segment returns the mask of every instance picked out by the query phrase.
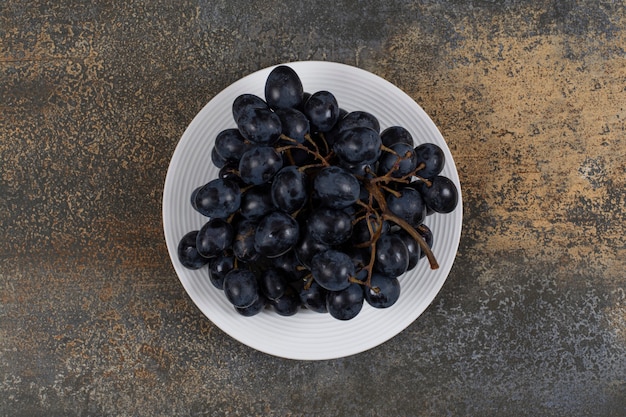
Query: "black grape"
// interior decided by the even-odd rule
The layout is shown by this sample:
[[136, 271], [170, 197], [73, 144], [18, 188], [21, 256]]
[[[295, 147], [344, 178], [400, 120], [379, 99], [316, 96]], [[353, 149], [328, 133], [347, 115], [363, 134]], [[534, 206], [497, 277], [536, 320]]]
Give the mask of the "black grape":
[[333, 127], [328, 131], [324, 132], [324, 136], [326, 141], [328, 145], [332, 146], [337, 137], [342, 131], [341, 121], [349, 112], [344, 109], [339, 108], [339, 115], [337, 121]]
[[245, 218], [251, 220], [259, 220], [263, 217], [276, 209], [272, 200], [271, 189], [271, 185], [267, 183], [264, 183], [250, 187], [242, 194], [239, 213]]
[[423, 223], [426, 216], [426, 210], [425, 203], [420, 192], [411, 187], [404, 187], [398, 191], [399, 195], [389, 194], [387, 201], [388, 209], [397, 216], [406, 221], [412, 226], [416, 227]]
[[287, 286], [287, 280], [286, 280], [283, 272], [275, 268], [269, 268], [261, 274], [259, 281], [259, 286], [262, 293], [270, 300], [275, 300], [280, 297], [285, 293]]
[[417, 165], [422, 163], [426, 166], [416, 172], [417, 175], [423, 178], [431, 179], [440, 174], [444, 167], [445, 163], [445, 156], [442, 149], [438, 146], [432, 143], [425, 143], [415, 147], [415, 156]]
[[376, 132], [380, 132], [380, 125], [378, 119], [372, 114], [368, 112], [356, 110], [348, 113], [342, 118], [338, 121], [337, 126], [339, 131], [346, 129], [357, 127], [367, 127], [372, 129], [376, 131]]
[[447, 177], [438, 175], [431, 180], [432, 185], [428, 186], [424, 183], [419, 186], [419, 190], [427, 207], [438, 213], [450, 213], [456, 208], [458, 201], [458, 191], [455, 184]]
[[274, 300], [270, 300], [270, 302], [273, 307], [275, 312], [282, 316], [291, 316], [297, 313], [301, 305], [299, 294], [294, 290], [287, 286], [287, 289], [283, 295]]
[[218, 135], [215, 140], [214, 150], [225, 162], [238, 162], [241, 157], [251, 146], [251, 144], [246, 142], [245, 138], [241, 134], [239, 130], [234, 128], [222, 130]]
[[396, 277], [388, 277], [374, 272], [371, 279], [371, 287], [364, 289], [365, 300], [372, 306], [376, 308], [387, 308], [395, 304], [399, 298], [401, 290], [401, 287], [399, 281]]
[[218, 173], [218, 178], [222, 179], [226, 179], [231, 181], [236, 184], [241, 188], [247, 185], [243, 181], [239, 175], [238, 166], [238, 161], [229, 161], [222, 167], [221, 167]]
[[178, 258], [182, 265], [190, 269], [199, 269], [208, 263], [209, 259], [201, 256], [196, 247], [196, 240], [198, 233], [197, 229], [196, 231], [187, 232], [179, 242], [177, 249]]
[[373, 129], [366, 127], [355, 127], [353, 128], [344, 130], [340, 134], [333, 146], [334, 151], [340, 159], [346, 163], [354, 165], [356, 164], [371, 163], [377, 161], [381, 154], [381, 148], [382, 142], [378, 133]]
[[299, 143], [303, 143], [306, 139], [306, 135], [310, 134], [310, 124], [308, 118], [303, 113], [296, 109], [288, 108], [281, 109], [278, 109], [274, 112], [279, 116], [281, 123], [282, 134]]
[[307, 225], [308, 231], [313, 239], [323, 244], [330, 245], [338, 245], [344, 243], [350, 238], [352, 231], [352, 216], [341, 210], [326, 208], [320, 208], [310, 214], [307, 220]]
[[328, 250], [330, 246], [319, 242], [311, 236], [305, 227], [299, 241], [294, 248], [296, 256], [299, 262], [305, 267], [310, 268], [312, 258], [318, 253]]
[[197, 235], [196, 244], [198, 252], [203, 256], [208, 258], [216, 256], [231, 246], [234, 235], [234, 233], [232, 225], [224, 220], [219, 218], [213, 218], [208, 221], [199, 231]]
[[420, 258], [424, 256], [419, 245], [416, 241], [409, 233], [402, 229], [393, 232], [393, 234], [397, 236], [402, 240], [406, 247], [408, 251], [409, 260], [407, 270], [413, 269], [417, 264]]
[[246, 184], [257, 185], [265, 183], [271, 180], [276, 173], [282, 168], [283, 164], [282, 156], [273, 148], [269, 146], [258, 146], [244, 153], [239, 163], [239, 172], [242, 179]]
[[245, 307], [235, 307], [236, 311], [243, 316], [247, 317], [251, 317], [256, 315], [265, 309], [266, 305], [268, 301], [266, 297], [259, 293], [256, 301], [252, 305]]
[[311, 263], [311, 272], [313, 277], [318, 284], [327, 290], [336, 291], [346, 288], [350, 285], [350, 278], [355, 276], [355, 267], [350, 257], [345, 253], [331, 249], [314, 256]]
[[357, 316], [362, 309], [364, 298], [364, 294], [362, 286], [359, 284], [353, 283], [343, 290], [337, 291], [330, 291], [327, 295], [327, 309], [331, 316], [339, 320], [350, 320]]
[[387, 233], [390, 229], [390, 224], [380, 218], [376, 218], [374, 215], [370, 215], [368, 218], [364, 218], [355, 223], [353, 229], [351, 237], [351, 242], [356, 245], [368, 242], [374, 237], [370, 232], [370, 228], [373, 233]]
[[278, 208], [288, 213], [292, 213], [302, 208], [306, 202], [308, 194], [306, 184], [306, 176], [295, 166], [288, 166], [282, 168], [276, 175], [273, 180], [271, 186], [271, 198], [274, 205]]
[[328, 313], [326, 302], [327, 294], [327, 290], [325, 289], [316, 282], [312, 281], [308, 287], [304, 286], [302, 290], [299, 293], [302, 304], [307, 308], [315, 312], [322, 313]]
[[224, 253], [210, 259], [208, 263], [209, 267], [209, 278], [212, 284], [217, 288], [221, 290], [223, 289], [223, 285], [224, 279], [227, 273], [234, 269], [235, 261], [235, 256], [231, 253]]
[[220, 155], [217, 151], [218, 150], [214, 147], [211, 152], [211, 161], [215, 166], [219, 168], [223, 168], [228, 162], [228, 160]]
[[232, 107], [233, 118], [236, 123], [239, 118], [243, 113], [251, 111], [253, 109], [268, 109], [269, 107], [265, 101], [261, 98], [253, 94], [247, 94], [247, 93], [238, 96], [233, 102]]
[[240, 260], [244, 262], [251, 262], [257, 260], [259, 254], [255, 248], [255, 237], [258, 224], [254, 221], [250, 220], [242, 220], [237, 223], [235, 235], [233, 239], [232, 249], [235, 256]]
[[304, 105], [304, 113], [310, 121], [312, 126], [319, 132], [328, 132], [335, 124], [339, 117], [339, 107], [336, 99], [334, 95], [327, 91], [317, 91], [311, 95]]
[[296, 255], [294, 250], [290, 250], [282, 255], [270, 259], [272, 266], [279, 269], [285, 273], [285, 276], [288, 282], [292, 283], [300, 281], [310, 273], [309, 269], [302, 266]]
[[270, 145], [278, 140], [282, 132], [282, 126], [279, 116], [274, 112], [269, 109], [262, 109], [254, 108], [243, 113], [237, 121], [238, 128], [242, 136], [246, 139], [258, 145]]
[[294, 247], [298, 240], [299, 236], [299, 226], [296, 220], [287, 213], [277, 211], [269, 214], [260, 221], [255, 233], [254, 240], [254, 246], [257, 252], [266, 257], [276, 257], [282, 255]]
[[338, 209], [349, 207], [358, 200], [360, 193], [360, 184], [356, 177], [349, 172], [342, 168], [337, 166], [330, 166], [322, 169], [316, 176], [313, 183], [313, 189], [317, 198], [321, 204], [327, 207]]
[[414, 150], [412, 146], [404, 143], [395, 143], [388, 148], [396, 153], [384, 152], [379, 159], [379, 166], [378, 171], [379, 175], [384, 175], [390, 172], [393, 177], [399, 178], [404, 177], [412, 173], [416, 168], [418, 164], [417, 158]]
[[395, 144], [400, 143], [404, 143], [409, 145], [413, 147], [414, 143], [413, 137], [407, 129], [401, 126], [392, 126], [387, 128], [380, 133], [381, 139], [384, 146], [390, 147]]
[[402, 239], [395, 235], [391, 234], [383, 234], [377, 242], [375, 254], [375, 262], [374, 266], [377, 271], [389, 277], [396, 277], [401, 275], [408, 270], [409, 256], [408, 250]]
[[203, 186], [196, 189], [192, 195], [192, 206], [199, 212], [205, 216], [212, 218], [226, 218], [239, 209], [241, 198], [241, 194], [240, 187], [234, 182], [230, 180], [218, 178], [210, 181]]
[[225, 277], [223, 290], [228, 300], [236, 307], [243, 308], [251, 306], [259, 298], [258, 286], [256, 276], [250, 271], [246, 269], [232, 269]]
[[303, 96], [303, 85], [298, 75], [290, 66], [281, 65], [274, 68], [267, 77], [264, 90], [266, 102], [272, 109], [285, 108], [297, 108], [302, 104]]

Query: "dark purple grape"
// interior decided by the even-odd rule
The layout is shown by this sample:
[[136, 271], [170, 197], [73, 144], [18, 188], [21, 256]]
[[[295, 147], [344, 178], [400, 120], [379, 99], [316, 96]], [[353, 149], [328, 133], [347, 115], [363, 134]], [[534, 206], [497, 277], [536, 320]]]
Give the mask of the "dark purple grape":
[[192, 205], [196, 210], [205, 216], [212, 218], [226, 218], [239, 209], [241, 198], [241, 194], [239, 186], [234, 182], [230, 180], [218, 178], [211, 181], [196, 190], [192, 193], [193, 200]]
[[246, 269], [234, 269], [225, 275], [223, 290], [229, 302], [231, 302], [235, 307], [244, 308], [251, 306], [256, 302], [259, 296], [258, 285], [256, 277], [252, 272]]
[[189, 232], [182, 237], [177, 247], [177, 254], [179, 260], [183, 266], [189, 269], [199, 269], [208, 263], [209, 259], [201, 256], [196, 247], [196, 239], [198, 234], [198, 230]]
[[390, 147], [397, 143], [404, 143], [410, 145], [412, 148], [414, 145], [414, 141], [409, 131], [405, 128], [401, 126], [391, 126], [382, 131], [380, 135], [383, 145]]
[[337, 291], [345, 288], [350, 285], [350, 278], [355, 276], [355, 268], [351, 258], [345, 253], [331, 249], [314, 256], [311, 263], [311, 272], [313, 277], [318, 284], [324, 288], [331, 291]]
[[364, 298], [364, 292], [361, 284], [353, 283], [344, 289], [339, 291], [329, 291], [327, 295], [327, 309], [331, 316], [339, 320], [348, 320], [352, 319], [358, 315], [362, 309]]
[[354, 165], [359, 164], [370, 164], [378, 160], [381, 154], [381, 147], [382, 143], [379, 135], [375, 130], [365, 127], [356, 127], [342, 131], [332, 147], [334, 151], [343, 162]]
[[221, 290], [223, 289], [223, 285], [224, 279], [227, 273], [234, 269], [235, 262], [235, 258], [232, 253], [224, 253], [210, 259], [208, 263], [209, 268], [208, 269], [210, 282], [217, 288]]
[[326, 208], [321, 208], [312, 212], [307, 219], [307, 229], [312, 238], [321, 243], [327, 245], [338, 245], [344, 243], [350, 238], [352, 231], [352, 216], [341, 210]]
[[256, 229], [258, 224], [254, 221], [250, 220], [240, 220], [235, 227], [235, 234], [233, 239], [232, 248], [234, 254], [236, 258], [244, 262], [251, 262], [256, 260], [260, 256], [255, 248], [255, 239]]
[[356, 127], [367, 127], [372, 129], [376, 131], [376, 132], [380, 132], [380, 125], [378, 119], [374, 115], [370, 113], [365, 111], [361, 111], [357, 110], [348, 113], [336, 123], [339, 131]]
[[303, 112], [307, 117], [315, 130], [321, 132], [328, 132], [335, 124], [339, 117], [339, 107], [336, 99], [334, 95], [327, 91], [317, 91], [311, 95], [304, 105], [304, 110]]
[[234, 236], [234, 232], [231, 224], [220, 218], [212, 218], [202, 226], [197, 235], [196, 242], [197, 249], [200, 255], [209, 258], [216, 256], [231, 246]]
[[373, 236], [370, 231], [370, 228], [373, 233], [387, 233], [390, 229], [390, 225], [388, 222], [374, 216], [375, 215], [369, 215], [369, 227], [368, 224], [368, 218], [363, 218], [354, 224], [351, 238], [351, 242], [356, 245], [372, 241]]
[[371, 255], [371, 247], [356, 247], [352, 245], [345, 245], [341, 250], [350, 256], [357, 271], [364, 268], [369, 264]]
[[239, 163], [239, 172], [242, 179], [245, 183], [252, 185], [256, 185], [269, 182], [282, 167], [283, 163], [282, 157], [273, 147], [266, 146], [255, 147], [244, 153]]
[[245, 93], [247, 94], [242, 94], [235, 98], [233, 102], [232, 107], [233, 118], [236, 123], [242, 114], [250, 111], [253, 109], [268, 109], [269, 107], [265, 101], [261, 98], [253, 94], [249, 94]]
[[387, 233], [381, 236], [376, 243], [375, 260], [374, 266], [375, 270], [388, 277], [396, 277], [401, 275], [407, 271], [409, 262], [409, 255], [408, 250], [402, 239], [395, 235]]
[[218, 178], [230, 180], [236, 184], [241, 188], [242, 188], [246, 185], [243, 181], [239, 175], [238, 166], [238, 162], [230, 161], [220, 168], [218, 174]]
[[445, 163], [445, 156], [443, 150], [438, 146], [432, 143], [425, 143], [418, 146], [414, 149], [416, 157], [416, 166], [424, 162], [425, 167], [416, 172], [417, 175], [423, 178], [431, 179], [440, 174], [444, 167]]
[[327, 144], [331, 147], [338, 136], [342, 130], [341, 121], [349, 112], [344, 109], [340, 108], [339, 111], [339, 115], [337, 121], [333, 127], [328, 131], [324, 133], [324, 137]]
[[308, 287], [306, 285], [299, 293], [301, 302], [303, 306], [312, 311], [320, 313], [326, 313], [328, 312], [326, 304], [327, 290], [322, 287], [316, 282], [312, 281]]
[[269, 214], [262, 219], [257, 227], [255, 235], [255, 248], [258, 253], [266, 257], [273, 258], [284, 254], [295, 246], [299, 237], [299, 226], [297, 222], [293, 217], [286, 213], [277, 211]]
[[300, 298], [298, 293], [294, 290], [288, 287], [283, 295], [274, 300], [270, 300], [270, 303], [273, 307], [275, 312], [282, 316], [291, 316], [297, 313], [300, 308], [301, 304]]
[[284, 254], [274, 258], [271, 258], [271, 265], [276, 268], [284, 272], [286, 278], [289, 283], [298, 282], [310, 273], [300, 262], [297, 257], [294, 250], [290, 250]]
[[214, 147], [214, 149], [221, 158], [227, 162], [238, 162], [241, 157], [252, 145], [244, 140], [246, 139], [241, 134], [239, 130], [234, 128], [230, 128], [221, 131], [216, 137]]
[[330, 249], [330, 246], [319, 242], [312, 237], [304, 227], [304, 233], [302, 233], [299, 241], [294, 248], [295, 252], [297, 258], [300, 263], [308, 268], [310, 267], [312, 258], [318, 253], [323, 252]]
[[341, 167], [335, 166], [330, 166], [324, 168], [318, 173], [313, 182], [313, 188], [316, 197], [322, 205], [330, 208], [339, 209], [345, 208], [353, 204], [358, 200], [360, 193], [360, 184], [356, 177]]
[[308, 118], [303, 113], [298, 110], [289, 108], [277, 109], [275, 112], [280, 118], [282, 129], [282, 134], [299, 143], [304, 143], [306, 139], [306, 135], [310, 134], [310, 124]]
[[309, 92], [304, 91], [301, 104], [296, 109], [302, 112], [304, 111], [304, 105], [308, 100], [310, 98], [312, 94]]
[[282, 127], [280, 119], [277, 114], [269, 109], [260, 109], [256, 108], [245, 112], [241, 115], [237, 121], [237, 126], [243, 137], [257, 145], [271, 145], [278, 140], [282, 132]]
[[390, 176], [397, 178], [405, 177], [413, 172], [417, 166], [417, 160], [415, 152], [412, 146], [404, 143], [397, 143], [390, 146], [389, 149], [393, 150], [396, 154], [389, 152], [383, 152], [379, 160], [378, 173], [380, 175], [384, 175], [392, 171]]
[[403, 228], [393, 233], [401, 238], [407, 248], [409, 257], [409, 261], [408, 265], [407, 270], [413, 269], [417, 264], [420, 258], [425, 255], [421, 250], [420, 246], [412, 236], [407, 232]]
[[211, 161], [215, 166], [219, 168], [223, 168], [228, 162], [228, 160], [220, 155], [217, 151], [218, 150], [214, 147], [211, 151]]
[[271, 193], [271, 185], [266, 183], [253, 186], [248, 189], [242, 194], [240, 206], [240, 213], [242, 217], [251, 220], [259, 220], [263, 217], [276, 209], [273, 203]]
[[393, 194], [389, 194], [386, 200], [388, 209], [394, 214], [400, 218], [408, 222], [411, 226], [416, 227], [423, 223], [426, 215], [426, 209], [424, 201], [420, 192], [411, 187], [403, 187], [402, 189], [397, 191], [401, 194], [399, 197]]
[[427, 207], [438, 213], [449, 213], [455, 210], [458, 203], [458, 191], [456, 186], [452, 180], [447, 177], [439, 175], [431, 179], [431, 186], [429, 187], [424, 183], [420, 183], [419, 190]]
[[262, 293], [270, 300], [275, 300], [284, 294], [288, 285], [283, 271], [275, 268], [269, 268], [262, 273], [259, 280], [259, 286]]
[[293, 213], [303, 207], [307, 200], [306, 176], [295, 166], [292, 165], [284, 167], [277, 173], [272, 182], [271, 187], [271, 198], [274, 205], [278, 208], [288, 213]]
[[267, 77], [264, 90], [266, 102], [272, 109], [285, 108], [297, 108], [302, 104], [303, 96], [303, 85], [297, 73], [291, 68], [285, 65], [281, 65], [274, 68]]
[[399, 298], [401, 289], [399, 281], [396, 277], [389, 277], [376, 273], [374, 273], [371, 278], [371, 287], [364, 289], [365, 300], [373, 307], [378, 308], [387, 308], [395, 304]]
[[363, 178], [371, 178], [375, 172], [375, 163], [359, 163], [353, 164], [345, 162], [346, 161], [339, 160], [338, 165], [356, 177]]
[[251, 305], [247, 307], [235, 307], [235, 310], [240, 314], [245, 317], [250, 317], [254, 316], [258, 314], [265, 309], [268, 301], [265, 295], [259, 294], [256, 301]]

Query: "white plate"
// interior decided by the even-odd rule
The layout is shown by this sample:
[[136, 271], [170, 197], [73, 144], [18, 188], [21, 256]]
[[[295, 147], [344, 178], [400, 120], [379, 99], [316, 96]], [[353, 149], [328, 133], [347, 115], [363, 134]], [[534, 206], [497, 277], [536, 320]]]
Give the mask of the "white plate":
[[[272, 67], [258, 71], [237, 81], [218, 94], [197, 114], [184, 133], [173, 154], [165, 181], [163, 201], [164, 234], [171, 259], [181, 283], [197, 307], [216, 325], [233, 338], [257, 350], [280, 357], [301, 360], [319, 360], [343, 357], [365, 351], [379, 345], [398, 334], [419, 317], [434, 299], [448, 276], [458, 249], [462, 220], [462, 202], [459, 194], [459, 204], [453, 213], [443, 215], [435, 214], [427, 217], [426, 224], [432, 229], [434, 236], [434, 253], [441, 268], [432, 271], [424, 257], [416, 268], [401, 277], [401, 296], [397, 303], [388, 309], [374, 309], [365, 303], [360, 315], [349, 321], [339, 321], [327, 315], [304, 310], [291, 317], [283, 317], [270, 310], [253, 317], [244, 317], [236, 313], [223, 294], [210, 283], [206, 267], [199, 270], [188, 270], [177, 259], [177, 245], [182, 236], [192, 230], [197, 230], [206, 222], [206, 218], [196, 212], [190, 205], [190, 194], [193, 189], [218, 176], [218, 169], [212, 165], [210, 156], [215, 137], [223, 129], [234, 127], [231, 110], [232, 101], [240, 94], [249, 93], [264, 97], [264, 83]], [[363, 110], [375, 114], [383, 128], [394, 125], [401, 125], [409, 130], [417, 143], [431, 142], [440, 146], [445, 153], [446, 164], [442, 174], [451, 178], [461, 191], [458, 174], [450, 151], [438, 129], [423, 109], [407, 95], [392, 84], [369, 72], [347, 65], [329, 62], [308, 61], [288, 63], [300, 76], [306, 92], [326, 90], [334, 94], [341, 108], [348, 111]]]

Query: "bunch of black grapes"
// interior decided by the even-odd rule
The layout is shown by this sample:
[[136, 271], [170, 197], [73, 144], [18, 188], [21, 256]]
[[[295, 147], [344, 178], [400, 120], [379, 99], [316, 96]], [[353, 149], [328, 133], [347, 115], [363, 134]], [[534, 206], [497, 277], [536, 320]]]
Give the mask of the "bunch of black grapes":
[[178, 247], [178, 259], [187, 268], [196, 269], [207, 266], [208, 278], [243, 316], [252, 316], [267, 308], [285, 316], [293, 315], [303, 308], [332, 315], [335, 319], [348, 320], [358, 315], [365, 301], [376, 308], [390, 308], [398, 299], [401, 290], [398, 278], [425, 257], [433, 270], [439, 266], [432, 252], [432, 232], [423, 222], [430, 213], [451, 213], [457, 205], [458, 191], [451, 179], [440, 175], [445, 162], [441, 148], [431, 142], [415, 146], [411, 133], [399, 125], [382, 130], [375, 116], [365, 111], [344, 111], [330, 91], [305, 92], [300, 78], [290, 66], [281, 65], [273, 69], [266, 80], [264, 98], [250, 94], [239, 95], [232, 104], [234, 126], [216, 135], [211, 161], [220, 169], [218, 177], [196, 188], [191, 194], [191, 206], [208, 218], [204, 226], [183, 236]]

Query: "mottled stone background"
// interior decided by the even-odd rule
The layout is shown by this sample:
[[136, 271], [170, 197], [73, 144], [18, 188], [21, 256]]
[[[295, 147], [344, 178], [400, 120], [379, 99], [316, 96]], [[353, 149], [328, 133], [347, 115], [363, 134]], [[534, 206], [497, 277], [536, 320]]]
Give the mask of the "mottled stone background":
[[[626, 416], [626, 9], [623, 1], [421, 0], [336, 0], [332, 2], [246, 1], [180, 1], [4, 0], [0, 8], [0, 416], [564, 416]], [[168, 259], [160, 221], [162, 189], [169, 160], [186, 126], [207, 101], [232, 82], [260, 68], [289, 60], [332, 60], [355, 65], [386, 78], [411, 95], [431, 116], [448, 142], [460, 173], [465, 200], [463, 234], [457, 261], [441, 293], [421, 317], [397, 337], [366, 353], [331, 361], [299, 362], [270, 357], [235, 342], [205, 318], [185, 294]]]

